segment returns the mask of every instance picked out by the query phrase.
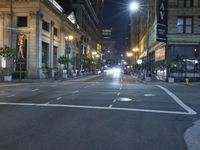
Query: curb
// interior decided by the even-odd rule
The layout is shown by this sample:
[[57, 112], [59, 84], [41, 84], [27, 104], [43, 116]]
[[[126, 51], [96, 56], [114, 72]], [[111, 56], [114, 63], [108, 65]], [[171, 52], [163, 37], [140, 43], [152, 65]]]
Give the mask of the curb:
[[194, 121], [194, 125], [186, 130], [185, 134], [184, 135], [184, 139], [187, 145], [188, 149], [189, 150], [199, 150], [200, 146], [200, 131], [199, 133], [200, 129], [200, 120], [199, 120], [195, 122]]

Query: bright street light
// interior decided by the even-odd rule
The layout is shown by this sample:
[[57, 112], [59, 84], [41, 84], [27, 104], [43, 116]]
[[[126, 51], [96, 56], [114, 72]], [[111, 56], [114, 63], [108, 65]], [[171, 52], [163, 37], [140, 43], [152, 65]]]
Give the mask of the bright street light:
[[137, 11], [139, 8], [139, 3], [135, 1], [131, 2], [129, 6], [131, 11]]
[[74, 38], [73, 35], [68, 35], [70, 36], [66, 36], [65, 39], [68, 41], [73, 41]]
[[127, 57], [132, 57], [133, 55], [133, 53], [127, 52]]
[[133, 48], [132, 51], [134, 52], [138, 52], [139, 50], [139, 48]]

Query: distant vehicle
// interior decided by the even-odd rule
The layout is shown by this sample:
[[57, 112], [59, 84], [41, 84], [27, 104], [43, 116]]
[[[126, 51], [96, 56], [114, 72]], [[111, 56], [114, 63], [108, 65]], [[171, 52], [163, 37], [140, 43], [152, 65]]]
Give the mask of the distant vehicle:
[[93, 75], [99, 75], [101, 72], [101, 70], [97, 69], [93, 71]]
[[131, 75], [131, 71], [127, 69], [125, 69], [124, 72], [124, 74], [129, 75]]

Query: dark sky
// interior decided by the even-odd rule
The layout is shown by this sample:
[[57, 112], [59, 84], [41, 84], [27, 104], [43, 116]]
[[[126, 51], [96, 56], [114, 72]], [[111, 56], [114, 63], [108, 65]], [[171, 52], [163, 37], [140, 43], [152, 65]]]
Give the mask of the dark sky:
[[129, 0], [105, 0], [104, 10], [103, 17], [103, 23], [105, 27], [112, 27], [113, 29], [113, 38], [116, 42], [116, 49], [117, 49], [119, 54], [122, 53], [125, 48], [125, 38], [127, 35], [127, 30], [129, 17], [128, 4]]

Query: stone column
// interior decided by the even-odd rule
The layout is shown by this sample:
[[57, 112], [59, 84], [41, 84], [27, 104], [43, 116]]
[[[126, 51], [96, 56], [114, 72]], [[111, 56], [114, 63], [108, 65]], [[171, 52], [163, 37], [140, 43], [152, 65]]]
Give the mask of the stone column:
[[31, 27], [29, 39], [29, 43], [27, 61], [28, 77], [31, 78], [40, 78], [41, 74], [41, 54], [42, 45], [41, 41], [42, 37], [42, 14], [39, 12], [30, 12], [30, 25]]
[[49, 62], [50, 60], [49, 65], [50, 63], [50, 68], [53, 68], [53, 57], [54, 43], [54, 23], [55, 22], [51, 21], [50, 26], [50, 47], [49, 51], [50, 53], [49, 58], [50, 56]]
[[61, 33], [60, 37], [61, 39], [60, 40], [61, 42], [59, 54], [61, 56], [65, 55], [65, 43], [66, 45], [65, 41], [66, 31], [64, 28], [61, 28], [60, 31], [61, 32], [60, 35]]
[[4, 22], [5, 20], [4, 24], [3, 28], [4, 26], [4, 45], [6, 45], [10, 47], [12, 47], [12, 30], [11, 21], [12, 23], [11, 18], [11, 14], [9, 13], [7, 13], [4, 18]]
[[0, 47], [3, 47], [4, 45], [4, 40], [3, 42], [4, 38], [4, 23], [3, 25], [4, 19], [4, 14], [2, 13], [0, 13]]

